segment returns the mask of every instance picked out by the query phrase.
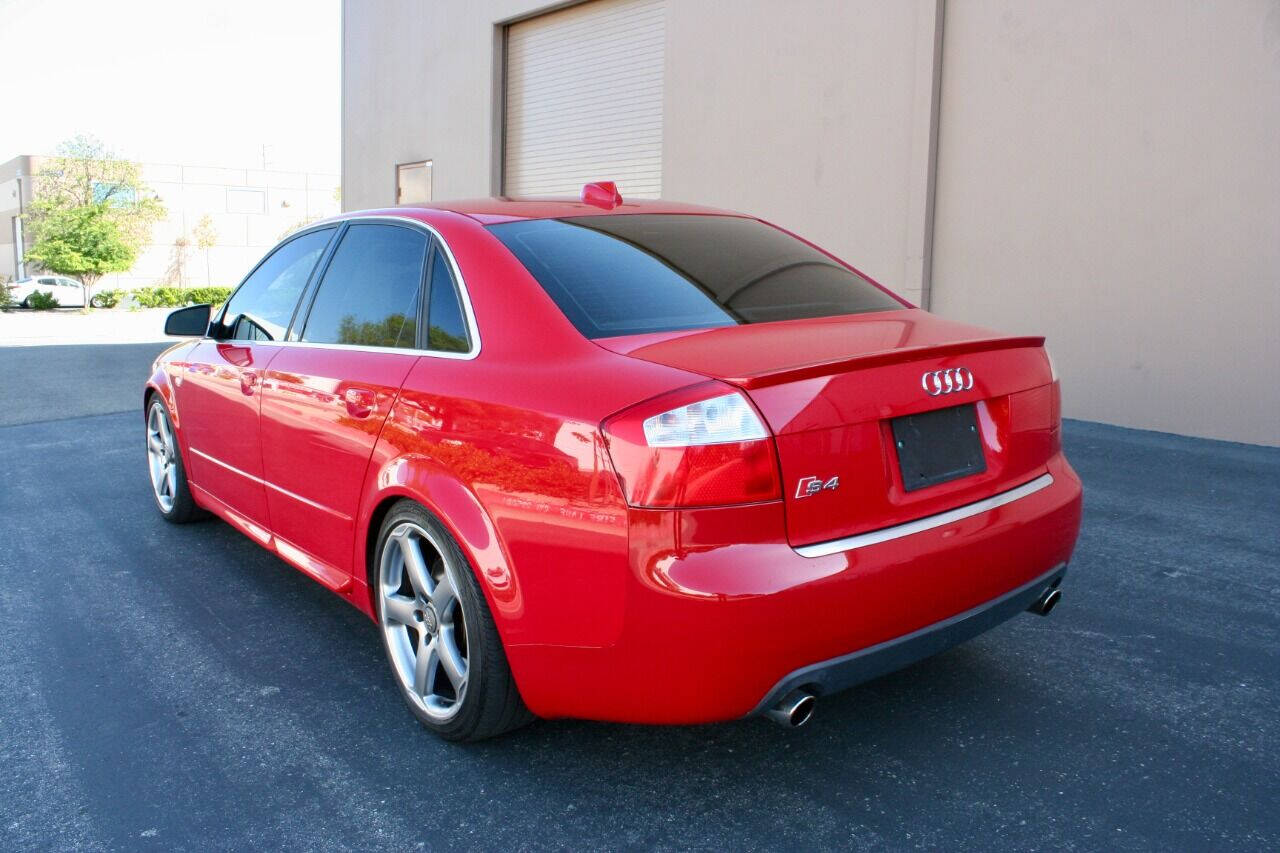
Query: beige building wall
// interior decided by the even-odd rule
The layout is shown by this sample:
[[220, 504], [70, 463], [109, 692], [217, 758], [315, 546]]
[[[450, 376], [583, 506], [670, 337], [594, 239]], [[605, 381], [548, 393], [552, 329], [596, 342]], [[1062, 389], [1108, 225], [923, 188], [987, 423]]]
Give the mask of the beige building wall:
[[[1280, 360], [1280, 61], [1280, 13], [1275, 2], [981, 2], [970, 0], [806, 0], [802, 2], [667, 0], [662, 196], [754, 212], [814, 240], [911, 299], [940, 313], [1005, 330], [1046, 333], [1065, 384], [1066, 415], [1183, 433], [1280, 445], [1280, 385], [1259, 378]], [[503, 25], [565, 4], [534, 0], [474, 0], [426, 4], [410, 0], [349, 0], [344, 4], [343, 206], [350, 210], [394, 204], [396, 164], [432, 160], [436, 199], [488, 196], [500, 192]]]
[[1073, 417], [1248, 442], [1280, 444], [1280, 125], [1280, 3], [1257, 0], [1213, 2], [1039, 0], [1035, 3], [950, 0], [945, 17], [932, 308], [939, 313], [1004, 329], [1045, 333], [1063, 381], [1065, 413]]
[[[32, 190], [30, 176], [33, 170], [31, 156], [20, 156], [0, 163], [0, 281], [10, 281], [18, 278], [19, 258], [24, 250], [15, 242], [19, 229], [15, 228], [15, 221], [30, 203]], [[29, 235], [23, 232], [24, 243], [29, 241]]]
[[[714, 0], [667, 2], [662, 196], [749, 211], [802, 233], [913, 299], [920, 300], [930, 131], [929, 88], [932, 82], [937, 0], [814, 0], [800, 4], [747, 0], [730, 5]], [[562, 5], [539, 0], [486, 0], [425, 4], [405, 0], [349, 1], [344, 5], [343, 134], [344, 208], [361, 209], [395, 204], [395, 164], [432, 159], [435, 199], [483, 196], [500, 193], [502, 78], [502, 24]]]
[[[668, 1], [663, 196], [750, 212], [809, 238], [915, 302], [921, 301], [921, 271], [907, 260], [921, 257], [924, 217], [923, 185], [928, 174], [929, 90], [932, 80], [935, 2], [820, 0], [800, 3], [748, 0], [733, 3]], [[918, 87], [925, 91], [924, 104], [918, 102]]]

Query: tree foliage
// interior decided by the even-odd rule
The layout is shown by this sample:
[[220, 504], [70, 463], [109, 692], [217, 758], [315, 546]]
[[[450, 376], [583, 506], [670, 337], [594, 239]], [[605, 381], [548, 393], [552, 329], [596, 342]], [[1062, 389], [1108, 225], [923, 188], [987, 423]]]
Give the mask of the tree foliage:
[[78, 277], [90, 288], [103, 274], [126, 271], [131, 267], [137, 255], [136, 248], [127, 242], [104, 204], [91, 204], [48, 212], [42, 220], [39, 236], [33, 248], [26, 253], [26, 259], [56, 273]]
[[139, 165], [116, 156], [100, 141], [88, 136], [78, 136], [60, 145], [57, 155], [44, 161], [33, 179], [34, 199], [25, 216], [35, 242], [26, 259], [55, 272], [79, 277], [90, 287], [102, 274], [128, 270], [141, 249], [150, 240], [151, 226], [165, 215], [164, 207], [142, 180]]

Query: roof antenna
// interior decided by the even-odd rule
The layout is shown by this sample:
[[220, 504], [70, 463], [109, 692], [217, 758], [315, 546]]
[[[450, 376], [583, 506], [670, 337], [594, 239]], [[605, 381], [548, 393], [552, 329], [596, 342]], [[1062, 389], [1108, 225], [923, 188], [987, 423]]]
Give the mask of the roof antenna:
[[622, 204], [623, 199], [614, 182], [609, 181], [587, 183], [583, 187], [581, 193], [581, 201], [586, 204], [610, 210]]

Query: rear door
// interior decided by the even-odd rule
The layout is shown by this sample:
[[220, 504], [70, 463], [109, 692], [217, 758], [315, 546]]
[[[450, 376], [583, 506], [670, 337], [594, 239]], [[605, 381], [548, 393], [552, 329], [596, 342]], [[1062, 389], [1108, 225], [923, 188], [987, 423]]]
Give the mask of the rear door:
[[260, 382], [264, 367], [278, 351], [302, 293], [320, 257], [337, 229], [332, 227], [308, 231], [282, 244], [260, 263], [228, 301], [209, 338], [199, 341], [189, 354], [175, 383], [180, 423], [189, 452], [189, 470], [191, 482], [249, 521], [245, 531], [264, 541], [269, 522], [264, 488], [259, 426]]
[[430, 266], [430, 236], [421, 228], [387, 222], [358, 221], [346, 227], [313, 295], [308, 309], [265, 375], [262, 414], [262, 456], [273, 532], [282, 553], [331, 588], [345, 586], [351, 574], [356, 510], [371, 451], [405, 377], [419, 357], [420, 323], [424, 308], [423, 287]]

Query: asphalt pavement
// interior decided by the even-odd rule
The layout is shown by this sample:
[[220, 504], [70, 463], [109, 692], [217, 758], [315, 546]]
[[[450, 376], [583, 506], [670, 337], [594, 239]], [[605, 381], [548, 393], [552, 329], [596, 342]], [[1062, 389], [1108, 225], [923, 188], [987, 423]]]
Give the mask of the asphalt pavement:
[[449, 745], [424, 732], [401, 705], [370, 621], [221, 522], [168, 526], [153, 509], [144, 465], [140, 387], [159, 345], [0, 348], [0, 815], [0, 850], [449, 848], [1256, 849], [1280, 848], [1280, 450], [1078, 423], [1066, 424], [1066, 450], [1086, 483], [1086, 521], [1060, 606], [1046, 619], [1026, 614], [953, 651], [820, 702], [812, 724], [791, 732], [757, 719], [679, 729], [549, 720], [479, 745]]

